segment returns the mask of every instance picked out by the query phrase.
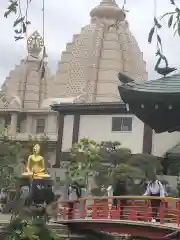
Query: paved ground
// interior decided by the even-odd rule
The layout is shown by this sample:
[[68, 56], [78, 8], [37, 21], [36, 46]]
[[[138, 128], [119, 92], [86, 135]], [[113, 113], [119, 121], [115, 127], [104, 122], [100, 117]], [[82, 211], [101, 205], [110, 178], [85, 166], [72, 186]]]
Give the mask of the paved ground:
[[9, 222], [11, 215], [9, 214], [4, 214], [0, 213], [0, 224], [7, 223]]

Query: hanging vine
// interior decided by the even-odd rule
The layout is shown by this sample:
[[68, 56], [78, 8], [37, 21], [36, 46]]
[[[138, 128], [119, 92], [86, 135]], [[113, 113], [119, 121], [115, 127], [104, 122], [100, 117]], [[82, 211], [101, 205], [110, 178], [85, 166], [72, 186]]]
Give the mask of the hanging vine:
[[[158, 68], [158, 67], [162, 60], [165, 64], [165, 68], [168, 68], [168, 61], [166, 57], [163, 52], [162, 40], [161, 38], [160, 31], [164, 25], [161, 21], [165, 18], [168, 18], [168, 22], [167, 26], [172, 30], [174, 35], [178, 34], [180, 37], [180, 7], [176, 4], [177, 0], [166, 0], [174, 7], [174, 11], [170, 12], [166, 12], [166, 13], [159, 17], [156, 17], [156, 14], [154, 14], [153, 26], [150, 30], [148, 38], [148, 42], [151, 44], [154, 37], [156, 40], [156, 52], [155, 54], [158, 58], [155, 67], [156, 72]], [[14, 37], [16, 42], [17, 40], [23, 39], [27, 32], [27, 28], [30, 23], [31, 25], [31, 23], [28, 18], [28, 14], [29, 6], [32, 1], [33, 0], [24, 0], [26, 1], [25, 6], [25, 8], [23, 4], [23, 11], [21, 5], [21, 0], [9, 0], [9, 4], [5, 13], [4, 12], [4, 17], [7, 18], [10, 14], [14, 14], [17, 16], [13, 24], [14, 31], [15, 35]], [[45, 47], [43, 49], [43, 53], [42, 60], [40, 66], [40, 67], [42, 74], [42, 79], [44, 76], [45, 70], [43, 62], [44, 58], [46, 54]], [[124, 0], [123, 3], [122, 9], [125, 13], [129, 11], [125, 10], [125, 5], [127, 4], [127, 0]], [[44, 1], [43, 3], [43, 40], [44, 38]], [[155, 1], [155, 6], [157, 0], [153, 0]]]
[[15, 41], [22, 39], [23, 39], [27, 32], [27, 26], [31, 23], [28, 19], [28, 13], [29, 5], [31, 2], [31, 0], [26, 0], [25, 6], [25, 10], [23, 12], [21, 4], [21, 0], [9, 0], [9, 5], [7, 8], [6, 12], [4, 13], [4, 17], [7, 18], [10, 14], [14, 14], [17, 16], [13, 24], [13, 25], [15, 36], [14, 35]]
[[[150, 31], [148, 37], [148, 42], [151, 44], [154, 36], [156, 39], [156, 48], [157, 50], [155, 55], [159, 58], [158, 59], [155, 66], [155, 69], [156, 71], [161, 61], [163, 60], [165, 64], [166, 69], [167, 68], [169, 64], [167, 59], [163, 52], [162, 42], [160, 34], [160, 30], [161, 30], [163, 26], [162, 21], [163, 19], [168, 17], [168, 28], [172, 29], [174, 35], [178, 34], [180, 37], [180, 9], [176, 4], [175, 0], [169, 0], [172, 5], [173, 5], [174, 9], [174, 11], [170, 12], [168, 12], [157, 18], [158, 17], [154, 16], [154, 22], [153, 26]], [[156, 0], [155, 1], [156, 3]]]
[[[5, 13], [4, 12], [4, 17], [7, 18], [8, 18], [9, 15], [14, 14], [15, 14], [16, 18], [13, 24], [14, 32], [15, 33], [14, 37], [15, 41], [17, 41], [26, 38], [26, 42], [27, 40], [27, 31], [28, 25], [32, 24], [31, 23], [28, 18], [28, 14], [29, 6], [32, 1], [33, 0], [29, 0], [23, 1], [23, 8], [22, 5], [22, 1], [20, 0], [9, 0], [9, 4]], [[42, 28], [43, 36], [43, 43], [42, 58], [39, 66], [38, 71], [40, 71], [41, 79], [43, 79], [45, 75], [45, 71], [44, 58], [46, 57], [46, 53], [44, 35], [44, 28], [45, 30], [44, 23], [44, 17], [45, 19], [44, 10], [44, 0], [42, 0], [42, 19], [43, 24]]]

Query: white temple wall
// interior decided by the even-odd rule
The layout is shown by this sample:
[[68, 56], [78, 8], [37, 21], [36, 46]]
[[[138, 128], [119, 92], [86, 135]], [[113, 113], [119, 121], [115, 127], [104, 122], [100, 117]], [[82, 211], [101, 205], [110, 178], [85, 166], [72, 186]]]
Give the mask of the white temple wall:
[[84, 138], [82, 137], [87, 137], [94, 140], [98, 142], [105, 141], [116, 141], [120, 142], [122, 147], [129, 148], [134, 153], [140, 153], [142, 152], [143, 142], [143, 133], [144, 125], [139, 119], [134, 116], [131, 117], [133, 118], [132, 125], [132, 131], [128, 132], [112, 132], [112, 118], [113, 116], [118, 117], [125, 116], [123, 115], [82, 115], [80, 119], [79, 139]]
[[74, 116], [72, 115], [68, 115], [64, 117], [64, 123], [63, 136], [62, 147], [62, 151], [68, 151], [72, 146], [72, 142], [73, 128]]

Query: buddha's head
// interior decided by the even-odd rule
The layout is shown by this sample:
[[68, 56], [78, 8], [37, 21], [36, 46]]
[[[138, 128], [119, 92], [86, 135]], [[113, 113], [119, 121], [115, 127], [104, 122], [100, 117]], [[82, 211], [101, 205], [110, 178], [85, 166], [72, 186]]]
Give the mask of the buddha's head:
[[40, 153], [40, 146], [41, 145], [37, 144], [33, 147], [33, 153], [36, 155]]

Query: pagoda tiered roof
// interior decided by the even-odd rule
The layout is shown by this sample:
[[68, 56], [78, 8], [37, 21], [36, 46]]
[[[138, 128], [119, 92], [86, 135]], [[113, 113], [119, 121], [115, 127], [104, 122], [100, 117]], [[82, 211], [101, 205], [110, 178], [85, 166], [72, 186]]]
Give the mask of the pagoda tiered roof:
[[[120, 86], [119, 87], [119, 91], [124, 102], [126, 102], [129, 100], [133, 100], [134, 102], [134, 97], [138, 100], [148, 101], [150, 100], [154, 102], [156, 101], [159, 102], [164, 102], [166, 101], [170, 103], [172, 101], [176, 101], [180, 99], [180, 72], [179, 74], [175, 74], [167, 77], [163, 77], [156, 80], [147, 81], [141, 84], [135, 83], [132, 79], [132, 81], [128, 83], [124, 83]], [[123, 74], [120, 79], [120, 81], [122, 80], [123, 82]]]
[[128, 104], [131, 111], [142, 121], [147, 124], [158, 133], [169, 131], [169, 132], [178, 131], [180, 130], [180, 74], [175, 74], [167, 77], [163, 77], [156, 80], [147, 81], [142, 84], [135, 83], [134, 80], [122, 74], [119, 74], [119, 78], [122, 83], [119, 87], [119, 92], [123, 101]]

